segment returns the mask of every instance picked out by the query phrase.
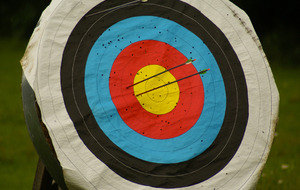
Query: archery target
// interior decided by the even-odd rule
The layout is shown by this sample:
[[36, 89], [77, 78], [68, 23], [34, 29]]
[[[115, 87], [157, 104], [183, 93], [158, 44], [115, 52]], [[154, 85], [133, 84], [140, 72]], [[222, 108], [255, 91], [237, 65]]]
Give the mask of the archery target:
[[[233, 156], [241, 141], [247, 120], [247, 98], [243, 73], [237, 57], [228, 42], [222, 46], [227, 46], [229, 51], [225, 52], [219, 48], [219, 53], [213, 54], [204, 41], [208, 41], [210, 37], [206, 36], [202, 26], [195, 23], [188, 30], [184, 23], [190, 23], [183, 19], [177, 23], [170, 19], [180, 17], [177, 12], [169, 12], [162, 8], [165, 15], [155, 16], [148, 16], [152, 10], [147, 6], [139, 6], [142, 16], [135, 16], [129, 11], [123, 9], [114, 11], [114, 14], [121, 14], [128, 19], [113, 18], [108, 14], [106, 18], [98, 15], [101, 19], [97, 19], [88, 26], [81, 26], [80, 21], [72, 32], [77, 34], [74, 40], [72, 34], [68, 40], [82, 42], [76, 46], [66, 44], [65, 52], [78, 52], [77, 55], [64, 54], [62, 61], [62, 86], [70, 86], [73, 81], [84, 81], [82, 88], [76, 84], [78, 90], [74, 89], [75, 97], [87, 96], [74, 101], [73, 106], [69, 105], [67, 109], [72, 119], [76, 121], [76, 116], [72, 117], [71, 113], [77, 110], [85, 122], [75, 125], [77, 131], [87, 130], [96, 141], [91, 143], [91, 136], [81, 136], [81, 138], [89, 148], [100, 160], [104, 160], [106, 156], [97, 145], [115, 147], [111, 150], [104, 147], [105, 151], [113, 155], [115, 160], [111, 159], [106, 164], [120, 175], [134, 182], [156, 187], [177, 187], [188, 186], [210, 178], [205, 169], [216, 173], [226, 165], [230, 157], [217, 167], [209, 163], [221, 155], [223, 150], [231, 140], [232, 146], [225, 151]], [[163, 115], [151, 113], [137, 105], [138, 101], [131, 89], [126, 89], [135, 81], [125, 76], [133, 77], [145, 66], [158, 64], [165, 68], [171, 68], [187, 61], [190, 57], [199, 61], [194, 62], [185, 69], [174, 69], [174, 78], [179, 79], [190, 75], [206, 68], [210, 68], [212, 72], [204, 75], [186, 79], [180, 88], [180, 99], [179, 105], [172, 112]], [[229, 95], [238, 93], [243, 103], [238, 113], [224, 115], [232, 109], [227, 105], [236, 105], [234, 98], [230, 101], [226, 96], [225, 85]], [[234, 122], [239, 122], [241, 133], [235, 136], [229, 136], [236, 130]], [[182, 175], [190, 176], [200, 176], [202, 172], [202, 179], [198, 177], [197, 182], [191, 177], [181, 180], [177, 179]], [[146, 168], [150, 166], [154, 168], [164, 167], [164, 170], [150, 171]], [[234, 72], [227, 75], [221, 73], [225, 68]], [[174, 171], [174, 166], [186, 169], [182, 172]], [[62, 88], [65, 98], [73, 96]], [[109, 27], [104, 29], [99, 23], [104, 21]], [[186, 164], [194, 164], [194, 168], [185, 168]], [[94, 35], [94, 41], [82, 39], [86, 37], [91, 38]], [[117, 172], [123, 165], [127, 166], [121, 172]], [[175, 49], [168, 54], [168, 46]], [[164, 176], [171, 176], [167, 184]], [[241, 117], [240, 121], [232, 117], [237, 115]], [[86, 64], [80, 64], [76, 62], [85, 60]], [[235, 81], [235, 75], [239, 76], [241, 80]], [[84, 117], [92, 112], [94, 117]], [[78, 75], [78, 71], [84, 71], [82, 76]], [[196, 35], [189, 30], [197, 30]], [[78, 33], [81, 33], [83, 38], [78, 38]], [[74, 57], [74, 61], [64, 57]], [[191, 7], [190, 13], [197, 10]], [[236, 90], [238, 84], [239, 88], [242, 93]], [[73, 80], [64, 80], [69, 78], [73, 76]], [[103, 141], [105, 135], [109, 140]], [[184, 108], [180, 105], [188, 105]], [[213, 150], [208, 148], [214, 146]], [[159, 10], [160, 6], [154, 9]], [[90, 43], [90, 47], [85, 42]], [[117, 164], [122, 161], [122, 165]], [[140, 179], [136, 179], [139, 174]], [[86, 25], [86, 21], [82, 23]]]
[[[185, 161], [197, 156], [210, 146], [216, 137], [222, 125], [225, 112], [225, 92], [222, 77], [216, 62], [208, 49], [201, 40], [176, 23], [158, 17], [148, 16], [142, 16], [124, 20], [115, 24], [103, 32], [90, 51], [85, 69], [85, 90], [89, 106], [92, 110], [94, 116], [101, 130], [119, 147], [137, 158], [156, 163], [175, 163]], [[164, 114], [154, 114], [137, 105], [138, 97], [132, 96], [134, 92], [126, 87], [132, 85], [134, 76], [146, 65], [153, 66], [159, 64], [164, 68], [171, 68], [185, 62], [189, 54], [194, 54], [196, 59], [200, 59], [196, 69], [192, 64], [183, 69], [172, 70], [176, 80], [195, 73], [207, 67], [211, 67], [214, 72], [214, 78], [203, 75], [201, 80], [199, 75], [180, 82], [180, 98], [179, 105], [171, 112]], [[211, 104], [218, 104], [217, 101], [222, 102], [216, 109], [210, 111]], [[207, 91], [206, 99], [203, 98], [202, 80], [204, 81], [204, 87]], [[160, 110], [162, 105], [155, 105], [151, 100], [150, 105]], [[125, 25], [129, 27], [119, 32], [120, 25]], [[111, 35], [120, 37], [112, 41]], [[203, 104], [206, 105], [200, 119]], [[183, 33], [186, 37], [184, 42], [181, 37]], [[110, 63], [102, 67], [103, 62]], [[156, 41], [146, 39], [157, 38]], [[119, 131], [117, 136], [114, 131]], [[146, 23], [147, 27], [141, 24]], [[190, 40], [187, 35], [191, 35]], [[198, 49], [199, 53], [193, 49]], [[160, 33], [157, 31], [165, 31]], [[195, 132], [198, 136], [194, 136]]]
[[[207, 187], [222, 188], [230, 185], [235, 178], [242, 176], [242, 168], [249, 167], [254, 171], [265, 162], [259, 161], [251, 167], [251, 159], [263, 158], [267, 153], [256, 153], [256, 149], [268, 152], [265, 148], [270, 142], [272, 130], [270, 125], [262, 132], [268, 136], [260, 137], [258, 126], [262, 125], [263, 116], [272, 115], [275, 109], [268, 105], [267, 113], [259, 115], [259, 123], [253, 111], [257, 108], [249, 103], [261, 94], [260, 82], [270, 77], [267, 67], [256, 76], [252, 66], [256, 69], [262, 67], [254, 65], [258, 60], [264, 67], [267, 63], [252, 36], [245, 37], [252, 46], [249, 48], [241, 42], [245, 38], [234, 35], [248, 32], [241, 30], [241, 26], [235, 26], [233, 22], [240, 22], [236, 15], [241, 13], [230, 2], [216, 1], [217, 6], [203, 1], [168, 1], [150, 0], [145, 2], [139, 1], [100, 1], [91, 4], [83, 1], [53, 3], [53, 14], [45, 27], [42, 42], [49, 43], [50, 38], [59, 44], [52, 43], [49, 47], [40, 48], [49, 55], [39, 60], [45, 63], [46, 72], [39, 66], [40, 77], [48, 80], [35, 80], [32, 84], [35, 88], [45, 123], [49, 129], [69, 187], [130, 189], [135, 188], [194, 188]], [[197, 59], [194, 62], [166, 72], [136, 85], [131, 85], [158, 73], [185, 63], [189, 59]], [[255, 174], [250, 172], [237, 186], [248, 187], [247, 182]], [[271, 89], [264, 92], [270, 97], [273, 92], [276, 99], [276, 89], [269, 79]], [[256, 144], [260, 138], [265, 139], [265, 145], [258, 148]], [[205, 74], [192, 75], [207, 68], [211, 69]], [[139, 95], [163, 84], [167, 86]], [[54, 35], [47, 36], [47, 27]], [[79, 180], [85, 183], [75, 183]]]

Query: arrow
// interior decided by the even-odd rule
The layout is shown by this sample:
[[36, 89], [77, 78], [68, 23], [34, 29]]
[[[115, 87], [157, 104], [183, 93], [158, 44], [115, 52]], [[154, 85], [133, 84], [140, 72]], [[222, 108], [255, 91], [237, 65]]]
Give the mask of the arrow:
[[175, 81], [170, 82], [166, 84], [160, 86], [144, 92], [137, 95], [135, 96], [139, 96], [144, 94], [158, 89], [174, 83], [177, 82], [181, 81], [182, 80], [186, 79], [199, 74], [207, 74], [205, 73], [211, 69], [205, 69], [203, 70], [193, 74], [177, 80]]
[[127, 89], [143, 82], [157, 76], [162, 74], [166, 72], [182, 66], [187, 65], [195, 61], [196, 61], [196, 59], [192, 60], [193, 59], [188, 59], [185, 63], [178, 65], [169, 69], [159, 73], [143, 80], [133, 84], [125, 88], [127, 88]]
[[124, 7], [128, 6], [135, 3], [140, 2], [144, 3], [148, 1], [149, 0], [135, 0], [131, 2], [130, 2], [117, 6], [107, 9], [101, 11], [88, 15], [84, 16], [86, 17], [90, 17], [104, 12], [110, 11]]

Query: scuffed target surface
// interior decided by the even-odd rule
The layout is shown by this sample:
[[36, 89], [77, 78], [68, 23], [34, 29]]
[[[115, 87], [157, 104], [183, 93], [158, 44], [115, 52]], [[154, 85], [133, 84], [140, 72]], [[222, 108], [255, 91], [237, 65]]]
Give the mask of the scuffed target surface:
[[[168, 1], [150, 0], [144, 3], [136, 1], [80, 1], [53, 1], [43, 15], [40, 23], [31, 40], [27, 55], [29, 61], [23, 69], [26, 77], [33, 88], [43, 115], [43, 121], [49, 130], [59, 160], [62, 166], [67, 184], [70, 189], [82, 188], [93, 189], [140, 189], [163, 188], [205, 189], [210, 188], [250, 188], [255, 183], [269, 150], [278, 106], [278, 95], [272, 75], [250, 22], [244, 13], [228, 1], [211, 0], [213, 1], [172, 0]], [[191, 58], [196, 60], [193, 64], [181, 67], [169, 73], [176, 79], [194, 72], [209, 68], [209, 72], [178, 82], [172, 89], [164, 88], [148, 97], [147, 106], [143, 107], [144, 100], [139, 100], [133, 88], [125, 88], [134, 82], [137, 73], [148, 67], [166, 69], [172, 65], [181, 64]], [[178, 105], [152, 111], [151, 102], [166, 101]], [[163, 77], [147, 81], [145, 89], [161, 83]], [[171, 101], [166, 94], [170, 90], [180, 95]], [[175, 58], [162, 50], [173, 50]], [[175, 127], [182, 120], [187, 125]], [[191, 111], [194, 104], [198, 107], [195, 112]], [[145, 64], [145, 58], [153, 61]], [[151, 49], [153, 44], [160, 47]], [[144, 65], [136, 66], [141, 61]], [[148, 49], [156, 51], [144, 52]], [[182, 92], [187, 92], [185, 98]], [[172, 117], [174, 113], [178, 118]]]

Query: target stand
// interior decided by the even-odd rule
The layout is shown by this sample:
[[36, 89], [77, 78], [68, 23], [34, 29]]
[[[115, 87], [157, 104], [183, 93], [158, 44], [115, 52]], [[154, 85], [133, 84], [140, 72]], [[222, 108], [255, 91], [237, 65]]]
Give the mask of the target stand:
[[[35, 148], [39, 156], [36, 172], [33, 184], [33, 190], [62, 190], [58, 185], [59, 184], [63, 189], [67, 189], [62, 174], [62, 170], [60, 164], [57, 159], [48, 131], [43, 123], [41, 119], [41, 113], [36, 101], [35, 95], [33, 90], [30, 86], [24, 75], [22, 75], [22, 99], [24, 115], [29, 134]], [[44, 163], [46, 163], [46, 168]]]
[[[53, 0], [49, 7], [45, 10], [33, 34], [21, 63], [24, 72], [22, 89], [25, 116], [30, 135], [40, 157], [48, 171], [62, 189], [171, 189], [254, 189], [271, 147], [278, 114], [279, 95], [267, 60], [248, 16], [228, 0], [167, 0], [100, 0], [96, 1], [80, 0]], [[37, 115], [36, 103], [42, 116]]]
[[61, 190], [61, 189], [55, 182], [52, 177], [49, 173], [40, 159], [39, 158], [38, 162], [35, 176], [32, 190]]

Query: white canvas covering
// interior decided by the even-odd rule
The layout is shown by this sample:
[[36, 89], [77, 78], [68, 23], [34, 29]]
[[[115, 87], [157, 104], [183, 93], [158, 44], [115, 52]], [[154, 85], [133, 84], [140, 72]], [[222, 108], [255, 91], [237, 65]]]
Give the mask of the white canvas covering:
[[[36, 98], [42, 114], [42, 119], [48, 130], [61, 165], [66, 183], [69, 189], [136, 189], [152, 189], [152, 187], [142, 185], [131, 182], [121, 177], [115, 173], [97, 158], [85, 145], [79, 137], [73, 123], [66, 110], [61, 89], [60, 74], [61, 62], [65, 46], [72, 31], [81, 18], [96, 5], [102, 2], [102, 0], [53, 0], [43, 13], [38, 25], [35, 29], [29, 43], [25, 54], [21, 62], [25, 76], [36, 94]], [[224, 169], [209, 179], [198, 184], [180, 189], [254, 189], [267, 159], [271, 146], [277, 121], [279, 100], [279, 96], [270, 67], [254, 29], [248, 17], [243, 11], [227, 0], [182, 0], [201, 11], [208, 18], [224, 33], [239, 58], [245, 75], [248, 90], [249, 112], [249, 118], [245, 134], [237, 153]]]

